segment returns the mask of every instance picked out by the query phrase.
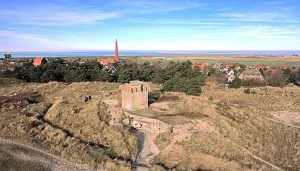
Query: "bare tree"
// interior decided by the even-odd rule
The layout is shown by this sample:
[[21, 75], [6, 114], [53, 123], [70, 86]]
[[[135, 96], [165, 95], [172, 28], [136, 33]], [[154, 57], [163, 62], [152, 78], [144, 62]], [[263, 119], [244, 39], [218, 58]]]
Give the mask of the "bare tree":
[[269, 85], [274, 86], [282, 86], [286, 84], [287, 83], [287, 79], [288, 79], [284, 73], [283, 71], [274, 71], [266, 74], [266, 79]]

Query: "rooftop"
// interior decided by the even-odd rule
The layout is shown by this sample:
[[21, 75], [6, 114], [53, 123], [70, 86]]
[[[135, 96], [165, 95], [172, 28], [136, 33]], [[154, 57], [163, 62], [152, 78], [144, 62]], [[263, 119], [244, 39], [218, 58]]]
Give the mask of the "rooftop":
[[134, 81], [130, 81], [130, 83], [129, 84], [134, 86], [141, 85], [147, 85], [148, 83], [141, 81], [136, 80]]

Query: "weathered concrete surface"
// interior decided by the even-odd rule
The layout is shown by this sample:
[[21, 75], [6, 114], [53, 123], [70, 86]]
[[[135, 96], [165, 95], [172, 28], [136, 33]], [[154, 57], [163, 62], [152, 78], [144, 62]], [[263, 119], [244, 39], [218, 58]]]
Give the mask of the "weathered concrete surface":
[[130, 81], [130, 83], [129, 84], [125, 84], [120, 86], [122, 97], [122, 108], [125, 109], [132, 111], [137, 110], [143, 109], [148, 107], [148, 93], [150, 89], [149, 85], [147, 83], [139, 81]]
[[140, 171], [149, 170], [150, 168], [146, 160], [146, 159], [151, 153], [149, 146], [148, 135], [141, 131], [136, 131], [135, 134], [137, 136], [139, 143], [138, 150], [138, 154], [136, 158], [135, 165], [136, 169]]

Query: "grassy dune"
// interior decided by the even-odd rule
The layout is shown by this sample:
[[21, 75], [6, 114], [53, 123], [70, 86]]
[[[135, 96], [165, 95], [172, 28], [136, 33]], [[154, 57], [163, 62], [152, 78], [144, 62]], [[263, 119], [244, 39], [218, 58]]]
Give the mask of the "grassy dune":
[[[281, 111], [287, 119], [291, 113], [300, 115], [300, 94], [299, 87], [294, 86], [282, 88], [269, 87], [255, 88], [251, 89], [257, 94], [245, 94], [243, 89], [230, 89], [222, 87], [218, 87], [215, 82], [208, 82], [203, 89], [203, 93], [199, 98], [182, 95], [180, 99], [169, 104], [170, 108], [175, 109], [174, 115], [180, 114], [183, 117], [185, 112], [187, 117], [198, 118], [210, 122], [218, 131], [214, 134], [208, 134], [198, 133], [193, 135], [191, 139], [177, 143], [178, 149], [173, 150], [174, 154], [160, 155], [156, 157], [156, 163], [164, 163], [168, 168], [186, 169], [197, 170], [195, 169], [210, 170], [277, 170], [269, 165], [274, 165], [284, 170], [288, 170], [295, 171], [300, 169], [299, 146], [300, 137], [298, 133], [300, 120], [294, 120], [293, 124], [287, 125], [285, 121], [274, 117], [274, 113]], [[165, 145], [165, 141], [162, 141], [161, 147]]]
[[[2, 98], [13, 95], [18, 95], [15, 101], [26, 106], [21, 106], [15, 105], [13, 101], [8, 103], [8, 107], [0, 109], [1, 118], [0, 127], [5, 129], [0, 130], [1, 137], [10, 138], [16, 138], [31, 144], [37, 143], [39, 147], [54, 154], [61, 156], [73, 162], [90, 165], [92, 167], [106, 168], [110, 170], [131, 170], [131, 164], [129, 161], [137, 154], [137, 142], [136, 137], [125, 128], [112, 126], [108, 126], [109, 117], [106, 106], [100, 102], [101, 100], [119, 97], [118, 91], [118, 84], [100, 83], [95, 82], [91, 83], [74, 83], [70, 85], [59, 83], [38, 84], [28, 83], [17, 84], [7, 87], [1, 87], [0, 91], [3, 92]], [[25, 99], [19, 94], [26, 93], [34, 92], [41, 95], [43, 99], [40, 103], [27, 104]], [[90, 95], [94, 98], [85, 104], [84, 100], [85, 95]], [[42, 117], [45, 121], [41, 120]]]
[[20, 159], [4, 151], [4, 149], [0, 149], [0, 170], [7, 171], [22, 171], [20, 170], [29, 171], [51, 171], [51, 169], [45, 167], [38, 163], [32, 161], [28, 161]]

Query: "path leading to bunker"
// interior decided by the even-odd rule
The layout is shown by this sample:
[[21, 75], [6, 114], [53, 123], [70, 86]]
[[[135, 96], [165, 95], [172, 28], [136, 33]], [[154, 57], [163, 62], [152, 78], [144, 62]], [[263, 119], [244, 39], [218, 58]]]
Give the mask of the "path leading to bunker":
[[40, 164], [45, 167], [49, 168], [56, 171], [103, 171], [99, 169], [94, 169], [89, 167], [86, 165], [82, 165], [70, 162], [59, 157], [46, 152], [28, 145], [17, 142], [10, 140], [0, 138], [0, 145], [1, 149], [16, 157], [21, 159], [24, 160], [36, 162]]
[[149, 170], [150, 168], [146, 160], [147, 157], [152, 154], [149, 147], [149, 141], [147, 136], [148, 136], [147, 134], [141, 131], [136, 131], [135, 134], [138, 139], [138, 155], [137, 153], [136, 159], [134, 165], [137, 169], [139, 171]]

